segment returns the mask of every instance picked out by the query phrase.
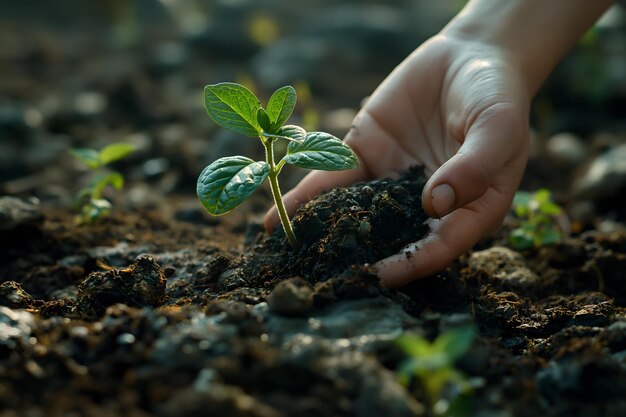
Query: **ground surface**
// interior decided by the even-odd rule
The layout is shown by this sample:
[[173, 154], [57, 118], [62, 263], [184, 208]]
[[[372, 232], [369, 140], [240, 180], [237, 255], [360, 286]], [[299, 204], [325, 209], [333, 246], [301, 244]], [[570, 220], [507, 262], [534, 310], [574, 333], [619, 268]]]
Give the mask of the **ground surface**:
[[[293, 223], [301, 244], [290, 249], [280, 230], [267, 236], [259, 223], [272, 198], [265, 187], [227, 217], [210, 218], [194, 195], [196, 175], [217, 157], [240, 154], [261, 159], [261, 145], [213, 126], [202, 106], [202, 86], [221, 81], [243, 81], [265, 100], [279, 86], [295, 83], [300, 98], [292, 122], [344, 136], [361, 102], [406, 55], [445, 24], [458, 7], [458, 2], [301, 0], [297, 2], [255, 1], [68, 1], [46, 4], [25, 0], [0, 7], [0, 416], [229, 416], [238, 417], [431, 416], [444, 408], [431, 407], [421, 385], [400, 386], [396, 372], [405, 357], [394, 341], [405, 332], [431, 339], [469, 323], [478, 330], [472, 346], [454, 365], [475, 386], [464, 405], [449, 415], [480, 417], [622, 417], [626, 415], [626, 181], [624, 32], [608, 22], [563, 62], [532, 105], [533, 142], [522, 189], [550, 188], [565, 211], [564, 228], [572, 232], [555, 245], [519, 252], [510, 248], [506, 236], [517, 223], [511, 216], [499, 232], [484, 239], [443, 273], [395, 291], [381, 288], [366, 265], [394, 253], [426, 232], [419, 197], [424, 181], [417, 168], [398, 180], [384, 179], [326, 193], [296, 214]], [[115, 205], [111, 217], [93, 223], [77, 225], [73, 197], [92, 177], [69, 153], [69, 148], [100, 148], [112, 142], [133, 143], [137, 152], [110, 167], [126, 176], [124, 190], [105, 194]], [[286, 168], [280, 181], [289, 190], [304, 173]], [[455, 390], [447, 389], [440, 400], [454, 398]]]
[[256, 226], [247, 227], [247, 245], [241, 253], [238, 234], [225, 224], [195, 224], [161, 216], [160, 212], [119, 213], [96, 224], [77, 227], [68, 213], [43, 212], [44, 218], [3, 233], [0, 275], [4, 278], [0, 293], [0, 403], [8, 415], [61, 415], [72, 410], [87, 415], [219, 415], [240, 416], [430, 415], [419, 389], [412, 393], [397, 383], [394, 373], [403, 356], [392, 341], [406, 330], [432, 338], [449, 328], [472, 322], [480, 330], [472, 348], [457, 364], [459, 370], [482, 382], [471, 397], [467, 415], [564, 416], [618, 416], [626, 413], [626, 371], [623, 364], [626, 347], [626, 280], [626, 233], [590, 231], [554, 246], [521, 254], [494, 242], [464, 258], [438, 276], [417, 283], [399, 292], [381, 289], [367, 268], [350, 265], [371, 262], [396, 251], [425, 230], [418, 197], [423, 182], [416, 171], [405, 179], [377, 181], [327, 193], [295, 216], [295, 230], [301, 238], [301, 246], [291, 251], [279, 231], [265, 238]]

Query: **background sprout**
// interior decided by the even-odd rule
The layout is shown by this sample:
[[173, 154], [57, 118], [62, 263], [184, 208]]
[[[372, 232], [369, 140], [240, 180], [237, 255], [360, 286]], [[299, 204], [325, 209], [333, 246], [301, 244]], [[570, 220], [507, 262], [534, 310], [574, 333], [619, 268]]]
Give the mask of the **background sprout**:
[[109, 215], [112, 207], [111, 203], [103, 197], [104, 191], [108, 185], [118, 190], [122, 190], [124, 183], [124, 176], [118, 172], [109, 170], [105, 167], [111, 163], [122, 159], [134, 152], [135, 148], [133, 145], [122, 143], [114, 143], [105, 147], [99, 151], [85, 148], [79, 148], [70, 150], [71, 154], [86, 165], [93, 173], [93, 177], [90, 182], [89, 186], [82, 189], [77, 193], [75, 201], [76, 206], [80, 209], [80, 213], [77, 217], [78, 223], [90, 223], [98, 219]]
[[511, 231], [509, 237], [509, 241], [512, 247], [517, 250], [524, 250], [534, 247], [551, 244], [560, 241], [562, 236], [558, 221], [558, 216], [562, 214], [562, 209], [558, 205], [552, 201], [550, 191], [545, 189], [540, 189], [533, 193], [518, 191], [515, 196], [513, 201], [512, 208], [516, 216], [522, 220], [519, 227]]
[[[473, 326], [466, 326], [454, 329], [441, 334], [432, 342], [418, 335], [410, 334], [404, 334], [397, 339], [396, 343], [406, 355], [406, 359], [401, 363], [397, 371], [399, 382], [405, 386], [409, 386], [414, 379], [423, 390], [430, 409], [437, 415], [450, 415], [449, 411], [456, 406], [455, 402], [464, 394], [470, 393], [472, 388], [470, 381], [460, 372], [455, 367], [455, 361], [465, 354], [471, 346], [475, 336], [475, 330]], [[447, 387], [452, 391], [452, 398], [444, 398], [444, 391]]]

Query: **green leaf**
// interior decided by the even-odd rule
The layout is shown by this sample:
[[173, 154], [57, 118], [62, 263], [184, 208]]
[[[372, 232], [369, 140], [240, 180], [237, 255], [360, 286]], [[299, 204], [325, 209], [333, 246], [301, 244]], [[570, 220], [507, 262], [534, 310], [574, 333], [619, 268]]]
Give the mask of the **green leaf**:
[[123, 188], [124, 182], [124, 177], [119, 173], [115, 172], [111, 172], [104, 175], [99, 176], [94, 179], [92, 189], [92, 198], [99, 199], [102, 195], [105, 188], [109, 185], [113, 186], [115, 189], [119, 190]]
[[538, 246], [552, 244], [557, 242], [561, 240], [562, 236], [559, 230], [553, 227], [551, 228], [543, 229], [538, 232], [538, 237], [539, 242], [534, 242]]
[[514, 211], [517, 216], [522, 218], [528, 216], [529, 211], [529, 207], [531, 199], [532, 198], [530, 193], [522, 191], [519, 191], [515, 194], [512, 205]]
[[476, 333], [474, 327], [469, 325], [450, 330], [438, 336], [436, 340], [433, 343], [434, 350], [445, 354], [452, 362], [462, 356], [471, 346]]
[[197, 194], [201, 202], [210, 214], [215, 215], [225, 214], [243, 202], [259, 187], [268, 175], [270, 169], [268, 164], [262, 161], [256, 162], [248, 158], [240, 156], [220, 158], [205, 168], [200, 175], [197, 182]]
[[342, 170], [356, 168], [359, 164], [358, 159], [351, 149], [339, 139], [329, 134], [321, 132], [312, 132], [307, 134], [305, 139], [302, 143], [292, 142], [289, 143], [287, 155], [282, 159], [286, 162], [303, 168], [332, 171], [337, 170]]
[[104, 199], [90, 199], [82, 208], [81, 213], [79, 216], [79, 220], [83, 223], [91, 223], [98, 219], [109, 215], [112, 207], [110, 202]]
[[512, 230], [509, 236], [509, 241], [512, 247], [517, 250], [525, 250], [531, 248], [534, 244], [534, 239], [532, 234], [530, 234], [522, 228], [519, 228]]
[[75, 149], [71, 149], [70, 152], [72, 155], [87, 165], [90, 169], [95, 169], [101, 166], [100, 158], [98, 151], [92, 149], [82, 148]]
[[274, 134], [279, 135], [300, 143], [304, 141], [306, 137], [306, 131], [302, 128], [298, 126], [294, 125], [285, 125], [278, 129]]
[[263, 108], [259, 107], [257, 111], [257, 116], [256, 114], [257, 121], [260, 127], [266, 132], [271, 132], [272, 130], [272, 124], [269, 117], [267, 113]]
[[431, 345], [429, 341], [423, 337], [417, 335], [411, 334], [403, 334], [396, 339], [395, 342], [408, 356], [415, 357], [425, 357], [430, 355], [431, 351]]
[[133, 145], [124, 143], [113, 143], [103, 148], [99, 153], [99, 158], [102, 165], [106, 165], [112, 162], [123, 159], [130, 154], [135, 151], [135, 147]]
[[286, 86], [281, 88], [280, 88], [273, 93], [268, 102], [267, 108], [267, 112], [272, 122], [273, 128], [276, 129], [282, 126], [290, 117], [295, 107], [297, 99], [296, 90], [290, 86]]
[[407, 359], [400, 363], [400, 364], [396, 371], [397, 378], [399, 383], [404, 386], [407, 387], [412, 379], [415, 375], [415, 369], [413, 361], [411, 359]]
[[551, 201], [551, 194], [549, 190], [545, 188], [541, 188], [536, 191], [532, 196], [533, 199], [539, 203], [543, 203]]
[[545, 201], [547, 202], [542, 202], [539, 207], [540, 212], [546, 215], [553, 216], [559, 215], [562, 211], [560, 207], [555, 203], [551, 201]]
[[260, 103], [258, 99], [250, 90], [236, 83], [221, 83], [205, 86], [204, 95], [205, 107], [208, 114], [215, 123], [227, 129], [249, 136], [258, 136], [262, 130], [257, 120], [257, 111], [260, 107]]

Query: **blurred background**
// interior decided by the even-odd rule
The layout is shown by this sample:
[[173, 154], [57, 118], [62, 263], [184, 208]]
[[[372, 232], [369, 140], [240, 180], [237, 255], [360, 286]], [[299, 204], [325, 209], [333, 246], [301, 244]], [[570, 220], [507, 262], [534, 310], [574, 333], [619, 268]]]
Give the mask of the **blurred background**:
[[[55, 1], [20, 0], [0, 2], [0, 194], [34, 196], [52, 207], [70, 207], [76, 191], [81, 187], [85, 168], [67, 152], [76, 147], [100, 148], [112, 142], [133, 143], [138, 151], [114, 166], [126, 175], [128, 183], [123, 203], [129, 208], [158, 208], [166, 196], [194, 195], [197, 176], [204, 167], [218, 157], [241, 154], [260, 158], [262, 149], [257, 142], [216, 127], [204, 112], [202, 95], [203, 85], [224, 81], [240, 81], [265, 101], [275, 88], [288, 84], [296, 86], [300, 98], [293, 120], [309, 129], [323, 129], [343, 137], [362, 101], [406, 55], [439, 30], [464, 6], [464, 1], [380, 0], [69, 0]], [[626, 189], [626, 19], [624, 9], [612, 8], [556, 69], [534, 102], [531, 121], [534, 132], [533, 155], [523, 187], [548, 186], [567, 195], [574, 193], [601, 205], [615, 204]], [[294, 169], [282, 177], [283, 187], [288, 190], [304, 173]], [[601, 179], [592, 167], [604, 163]]]

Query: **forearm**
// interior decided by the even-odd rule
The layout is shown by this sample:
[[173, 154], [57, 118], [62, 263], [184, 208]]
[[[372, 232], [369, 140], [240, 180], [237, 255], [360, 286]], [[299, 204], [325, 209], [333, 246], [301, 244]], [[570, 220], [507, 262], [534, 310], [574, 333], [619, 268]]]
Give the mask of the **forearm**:
[[508, 52], [518, 66], [525, 81], [530, 95], [534, 95], [551, 71], [562, 58], [575, 44], [588, 28], [613, 4], [613, 0], [471, 0], [465, 7], [446, 27], [442, 33], [492, 44]]

